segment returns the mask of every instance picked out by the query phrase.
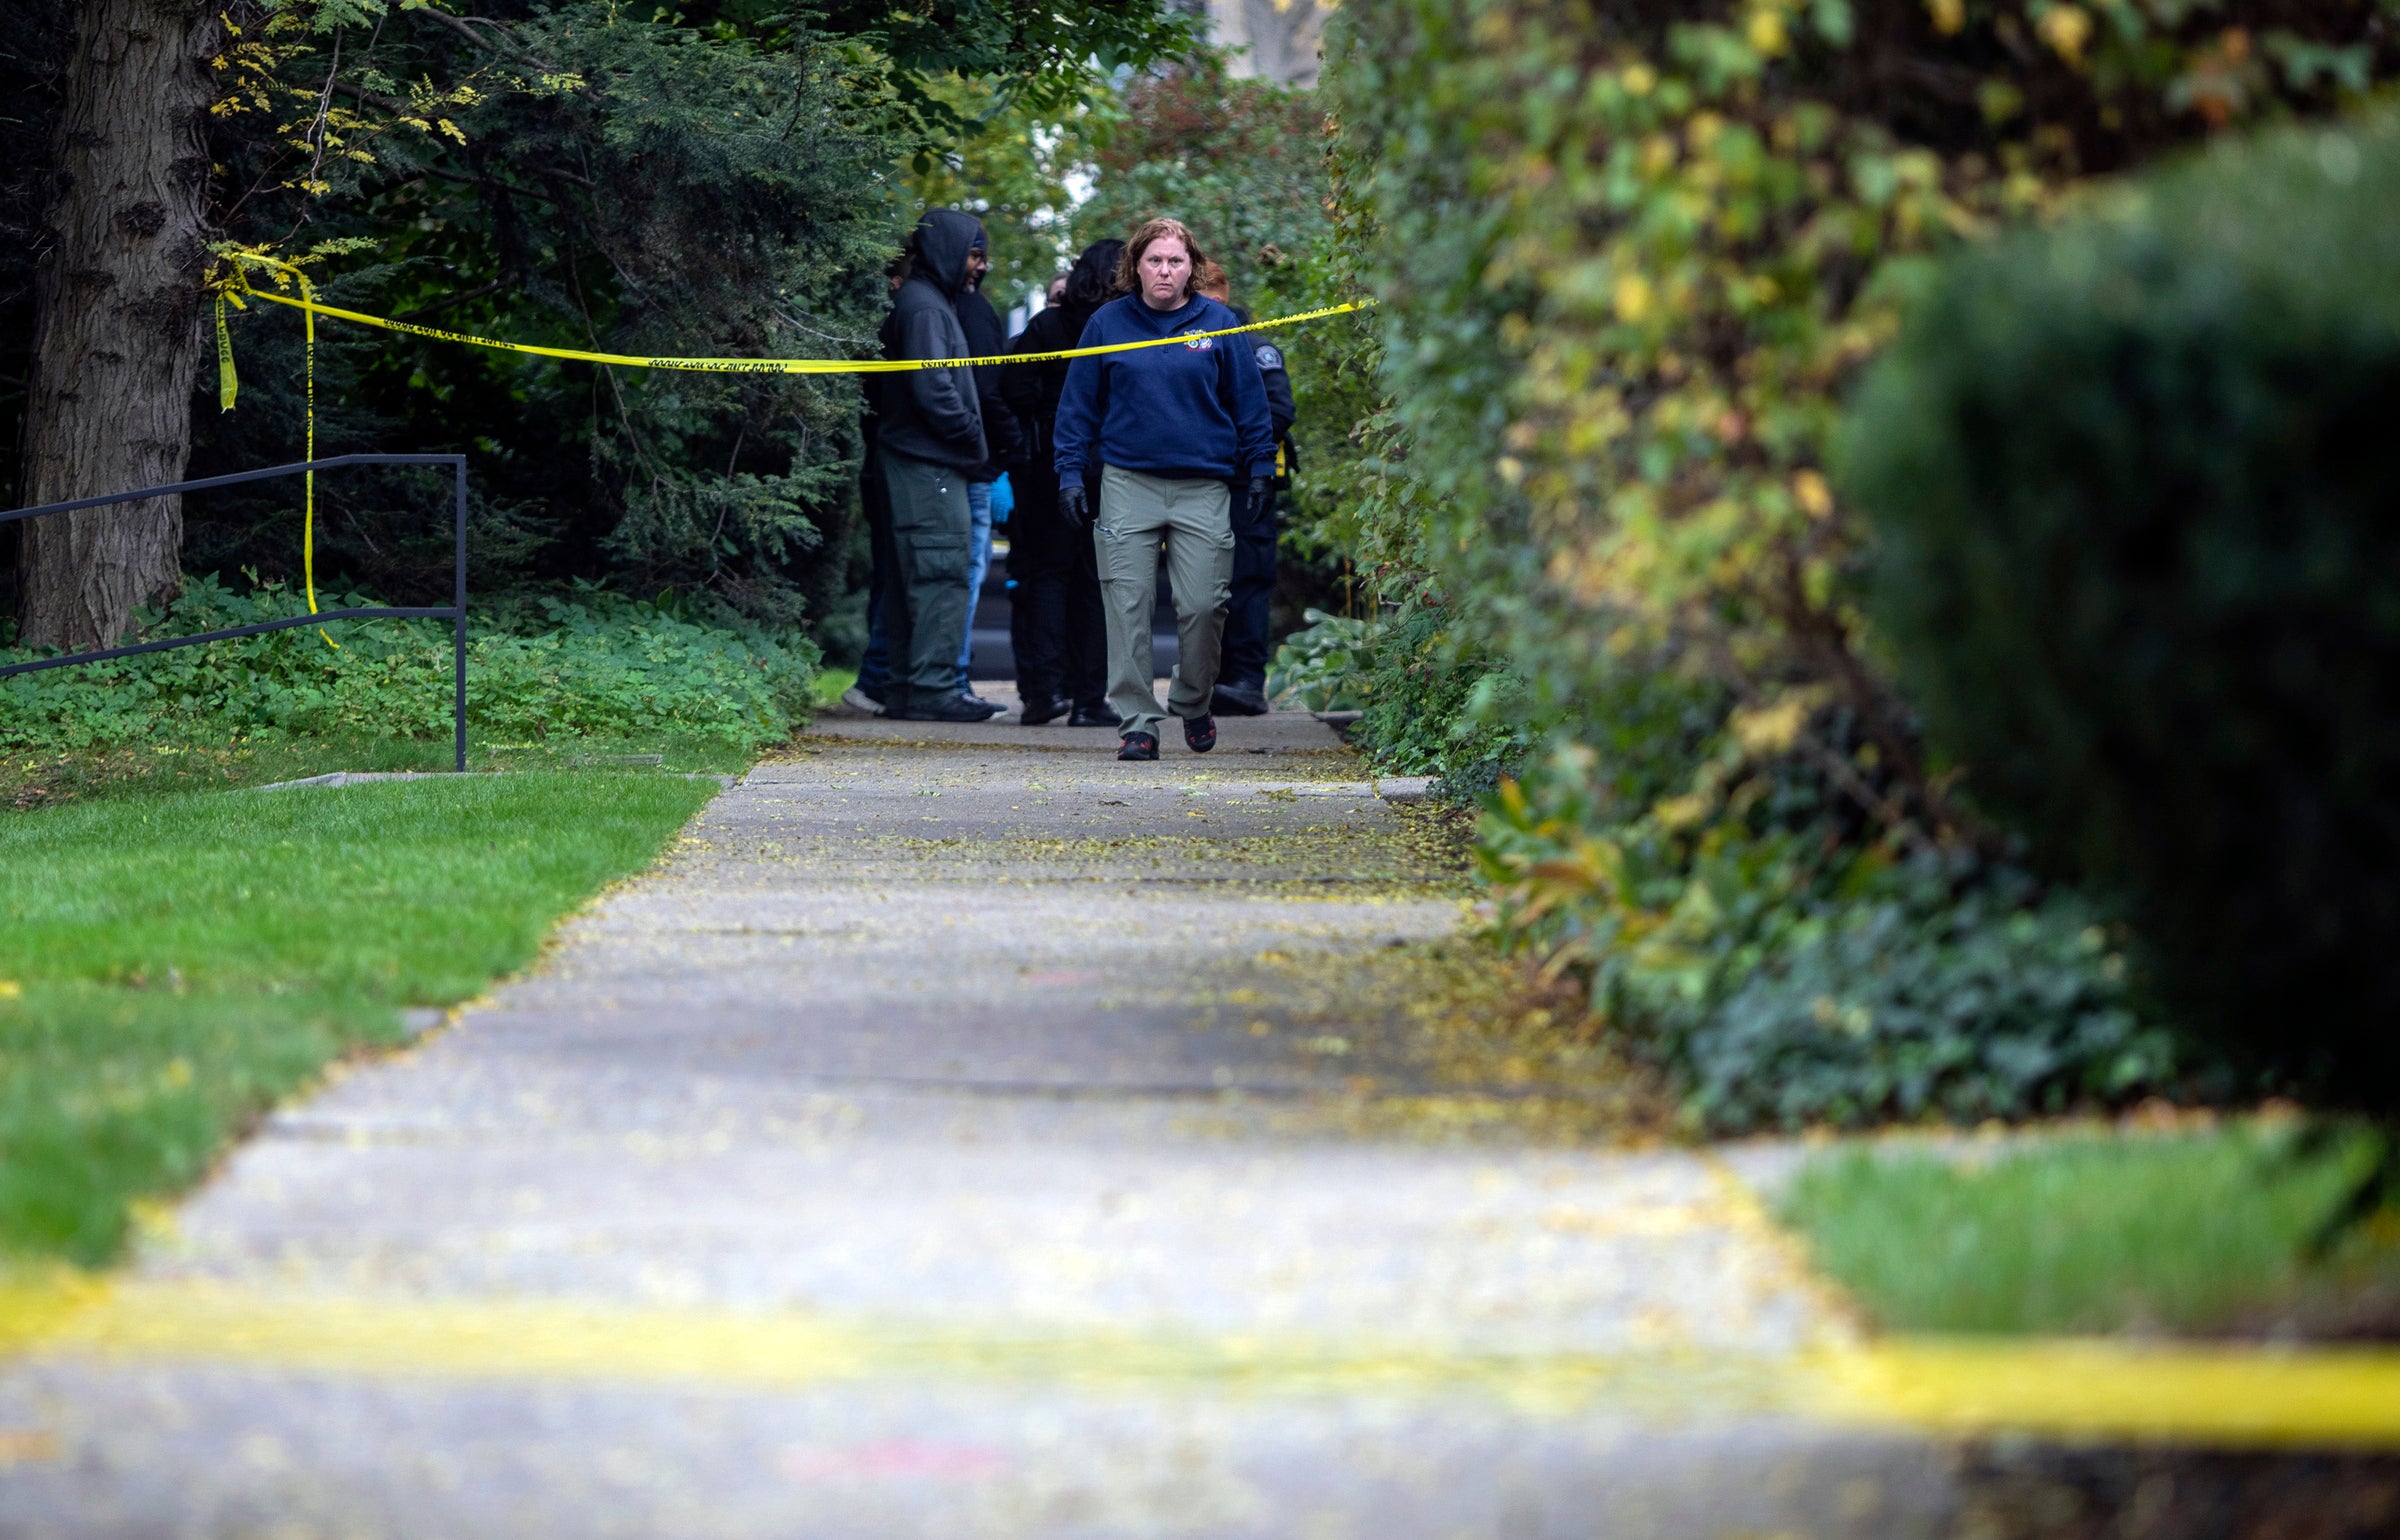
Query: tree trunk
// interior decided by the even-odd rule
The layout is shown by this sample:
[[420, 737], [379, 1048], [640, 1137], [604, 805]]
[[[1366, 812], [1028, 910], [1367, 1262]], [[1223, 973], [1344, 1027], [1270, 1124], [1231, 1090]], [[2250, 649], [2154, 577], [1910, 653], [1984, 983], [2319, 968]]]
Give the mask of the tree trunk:
[[[192, 396], [202, 355], [206, 110], [214, 94], [207, 61], [218, 40], [217, 7], [180, 0], [85, 0], [57, 145], [58, 185], [48, 231], [51, 247], [37, 280], [33, 371], [26, 423], [23, 492], [29, 505], [181, 480], [190, 450]], [[160, 498], [33, 520], [24, 525], [18, 564], [21, 643], [79, 649], [112, 645], [126, 633], [136, 608], [174, 593], [179, 585], [183, 525], [180, 498]]]

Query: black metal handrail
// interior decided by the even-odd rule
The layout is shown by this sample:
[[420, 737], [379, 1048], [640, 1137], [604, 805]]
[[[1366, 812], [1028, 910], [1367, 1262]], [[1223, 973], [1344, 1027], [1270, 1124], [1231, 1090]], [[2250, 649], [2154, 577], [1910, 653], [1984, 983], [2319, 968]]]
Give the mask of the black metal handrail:
[[0, 666], [0, 678], [343, 620], [395, 618], [448, 618], [454, 622], [454, 769], [464, 773], [467, 755], [466, 704], [466, 460], [459, 454], [349, 454], [304, 462], [51, 503], [0, 512], [0, 524], [42, 516], [350, 466], [375, 465], [449, 465], [454, 471], [454, 601], [447, 607], [364, 607], [325, 611], [236, 627]]

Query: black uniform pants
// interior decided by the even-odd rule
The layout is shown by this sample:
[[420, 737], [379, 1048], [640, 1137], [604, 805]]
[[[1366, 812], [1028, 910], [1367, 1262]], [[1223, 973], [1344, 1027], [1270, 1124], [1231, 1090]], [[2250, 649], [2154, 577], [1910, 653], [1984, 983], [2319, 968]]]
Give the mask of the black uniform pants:
[[[1046, 467], [1033, 467], [1011, 474], [1017, 500], [1010, 521], [1009, 572], [1016, 585], [1012, 600], [1012, 640], [1020, 698], [1030, 705], [1064, 696], [1075, 705], [1102, 712], [1107, 709], [1105, 633], [1094, 542], [1090, 529], [1070, 529], [1058, 512], [1058, 482]], [[1087, 505], [1097, 521], [1100, 495], [1095, 481], [1087, 484]]]
[[1272, 492], [1255, 518], [1247, 512], [1246, 488], [1237, 484], [1234, 491], [1233, 526], [1235, 545], [1231, 595], [1222, 645], [1220, 683], [1263, 689], [1271, 651], [1270, 604], [1274, 588], [1279, 525]]

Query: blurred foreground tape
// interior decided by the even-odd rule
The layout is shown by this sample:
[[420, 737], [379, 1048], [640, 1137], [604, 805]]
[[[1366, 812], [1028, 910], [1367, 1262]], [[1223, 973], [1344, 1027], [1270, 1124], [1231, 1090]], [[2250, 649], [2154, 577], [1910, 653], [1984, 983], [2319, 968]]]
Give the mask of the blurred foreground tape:
[[112, 1291], [102, 1280], [64, 1268], [39, 1270], [20, 1278], [0, 1278], [0, 1357], [13, 1358], [63, 1333], [107, 1301]]
[[2143, 1439], [2221, 1446], [2400, 1448], [2400, 1350], [2388, 1348], [2274, 1348], [2212, 1343], [2131, 1343], [2094, 1339], [1902, 1340], [1819, 1358], [1820, 1386], [1809, 1407], [1829, 1419], [1958, 1432], [2015, 1431], [2068, 1439]]
[[1012, 1331], [820, 1316], [798, 1311], [714, 1312], [545, 1301], [419, 1300], [277, 1293], [202, 1282], [125, 1280], [106, 1284], [68, 1277], [40, 1286], [0, 1288], [0, 1354], [138, 1364], [201, 1363], [378, 1377], [662, 1381], [765, 1388], [872, 1379], [995, 1380], [1153, 1391], [1413, 1399], [1466, 1394], [1561, 1418], [1590, 1414], [1670, 1419], [1784, 1417], [1944, 1435], [2014, 1432], [2069, 1441], [2162, 1441], [2222, 1447], [2400, 1449], [2400, 1349], [2258, 1349], [2218, 1344], [2134, 1344], [2092, 1340], [1901, 1340], [1780, 1355], [1676, 1348], [1614, 1354], [1487, 1352], [1461, 1345], [1248, 1334], [1221, 1337], [1033, 1327]]

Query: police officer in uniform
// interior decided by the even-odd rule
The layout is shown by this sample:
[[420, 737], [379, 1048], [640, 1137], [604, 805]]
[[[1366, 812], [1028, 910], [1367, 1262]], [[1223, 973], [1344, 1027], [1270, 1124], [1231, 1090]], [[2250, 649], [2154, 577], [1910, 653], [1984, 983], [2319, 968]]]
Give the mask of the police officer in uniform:
[[[1270, 605], [1274, 589], [1279, 523], [1273, 495], [1254, 511], [1238, 496], [1233, 507], [1235, 550], [1230, 603], [1223, 637], [1221, 671], [1213, 693], [1212, 710], [1223, 715], [1245, 716], [1265, 714], [1269, 708], [1264, 688], [1271, 648]], [[1284, 352], [1264, 332], [1239, 338], [1252, 346], [1264, 382], [1276, 449], [1275, 489], [1288, 488], [1295, 461], [1289, 434], [1297, 413]], [[1212, 261], [1195, 284], [1199, 292], [1228, 305], [1246, 326], [1253, 320], [1249, 310], [1230, 304], [1230, 281], [1222, 267]]]

